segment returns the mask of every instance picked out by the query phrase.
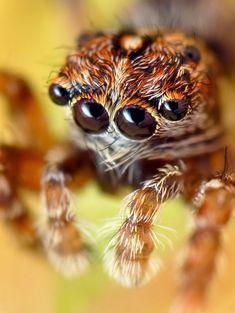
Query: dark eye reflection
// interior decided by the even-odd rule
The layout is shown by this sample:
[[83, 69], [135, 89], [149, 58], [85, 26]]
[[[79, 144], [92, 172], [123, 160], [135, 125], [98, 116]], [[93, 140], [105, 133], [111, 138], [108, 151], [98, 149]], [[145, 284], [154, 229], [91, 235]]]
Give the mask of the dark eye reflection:
[[156, 126], [156, 122], [153, 116], [144, 109], [140, 107], [136, 106], [128, 106], [118, 111], [115, 118], [115, 122], [120, 131], [126, 136], [132, 139], [144, 139], [149, 137], [155, 132]]
[[167, 101], [162, 103], [159, 109], [159, 113], [166, 119], [170, 121], [177, 121], [183, 119], [187, 113], [189, 104], [187, 100], [175, 101], [177, 100], [170, 100], [172, 101]]
[[107, 112], [103, 106], [92, 99], [81, 99], [74, 104], [73, 109], [73, 113], [74, 119], [78, 126], [79, 126], [84, 130], [87, 132], [94, 133], [98, 133], [103, 131], [108, 128], [109, 122], [109, 117]]
[[70, 99], [69, 90], [68, 92], [65, 88], [58, 84], [52, 84], [49, 88], [49, 95], [53, 102], [58, 105], [63, 106], [67, 105]]

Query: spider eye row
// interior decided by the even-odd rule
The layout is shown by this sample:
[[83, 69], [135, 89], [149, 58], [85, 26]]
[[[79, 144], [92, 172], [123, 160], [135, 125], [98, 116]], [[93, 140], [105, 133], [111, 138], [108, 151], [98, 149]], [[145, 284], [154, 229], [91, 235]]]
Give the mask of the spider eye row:
[[[143, 139], [151, 137], [154, 133], [157, 125], [156, 120], [146, 109], [136, 105], [129, 105], [117, 111], [114, 121], [120, 132], [127, 137], [133, 139]], [[93, 99], [84, 98], [77, 101], [72, 107], [73, 116], [76, 124], [88, 133], [100, 133], [106, 130], [109, 125], [109, 115], [108, 113], [102, 104], [98, 103]], [[188, 100], [182, 100], [178, 101], [174, 100], [170, 101], [166, 101], [160, 104], [158, 110], [162, 117], [169, 121], [179, 121], [188, 113]], [[49, 94], [52, 100], [57, 104], [62, 106], [67, 105], [70, 99], [69, 92], [63, 87], [57, 84], [52, 84], [49, 89]]]

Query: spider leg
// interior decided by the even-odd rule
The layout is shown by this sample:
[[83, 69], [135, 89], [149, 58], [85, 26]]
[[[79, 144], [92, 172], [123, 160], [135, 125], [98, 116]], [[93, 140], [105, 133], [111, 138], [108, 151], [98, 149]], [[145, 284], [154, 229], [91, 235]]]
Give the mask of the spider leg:
[[47, 121], [37, 100], [28, 84], [22, 79], [15, 75], [5, 71], [0, 70], [0, 92], [5, 96], [8, 101], [10, 108], [11, 118], [19, 130], [23, 135], [26, 145], [31, 147], [36, 148], [42, 151], [46, 151], [55, 141], [49, 130]]
[[155, 245], [155, 235], [153, 229], [156, 219], [156, 215], [162, 203], [169, 199], [177, 196], [182, 191], [183, 185], [183, 172], [179, 166], [167, 164], [159, 170], [152, 179], [144, 183], [143, 187], [130, 194], [126, 199], [125, 208], [121, 217], [121, 224], [118, 230], [110, 242], [104, 254], [104, 260], [108, 273], [119, 282], [128, 287], [138, 286], [143, 284], [148, 281], [156, 270], [159, 264], [150, 257]]
[[17, 232], [17, 236], [21, 236], [19, 237], [22, 238], [23, 242], [30, 246], [38, 246], [40, 242], [37, 234], [37, 230], [35, 222], [23, 202], [16, 190], [13, 190], [10, 185], [10, 183], [4, 175], [0, 174], [0, 183], [1, 187], [0, 196], [0, 206], [1, 214], [5, 221]]
[[76, 221], [74, 209], [75, 207], [73, 196], [70, 190], [79, 174], [79, 170], [82, 169], [82, 181], [75, 183], [81, 186], [94, 174], [88, 166], [85, 174], [84, 169], [89, 162], [86, 153], [79, 153], [75, 147], [67, 146], [59, 151], [57, 147], [49, 156], [48, 164], [44, 173], [42, 181], [42, 198], [46, 216], [46, 222], [41, 228], [41, 236], [49, 259], [58, 270], [67, 276], [73, 276], [82, 272], [87, 268], [90, 260], [90, 248], [85, 239], [87, 232], [81, 224]]
[[5, 96], [8, 101], [11, 121], [23, 137], [23, 146], [12, 146], [1, 143], [0, 146], [0, 207], [3, 219], [17, 230], [17, 234], [29, 243], [34, 245], [39, 244], [39, 240], [34, 219], [32, 215], [24, 203], [21, 190], [25, 188], [32, 190], [39, 190], [40, 186], [40, 178], [44, 164], [43, 155], [47, 149], [51, 146], [54, 140], [50, 134], [47, 124], [39, 104], [28, 84], [22, 79], [8, 72], [0, 70], [0, 92]]
[[34, 246], [39, 244], [39, 240], [36, 225], [34, 219], [24, 203], [22, 196], [21, 189], [26, 188], [34, 191], [39, 189], [40, 185], [40, 178], [44, 164], [42, 155], [37, 151], [25, 148], [13, 147], [4, 145], [0, 145], [0, 210], [3, 219], [16, 230], [18, 235], [28, 244]]
[[179, 299], [172, 311], [174, 313], [190, 313], [203, 311], [203, 307], [207, 290], [214, 274], [216, 267], [216, 260], [221, 244], [221, 240], [223, 228], [227, 223], [231, 217], [235, 204], [235, 179], [234, 175], [226, 175], [223, 173], [220, 177], [216, 177], [201, 185], [199, 192], [195, 199], [196, 214], [195, 219], [195, 227], [187, 248], [185, 258], [183, 263], [180, 281], [181, 282]]
[[[24, 234], [31, 242], [42, 240], [51, 259], [55, 261], [56, 265], [65, 271], [67, 270], [67, 274], [72, 274], [86, 266], [87, 262], [88, 249], [83, 242], [75, 220], [75, 216], [72, 210], [72, 196], [68, 188], [77, 188], [83, 185], [93, 174], [88, 157], [84, 157], [85, 152], [78, 151], [71, 143], [66, 143], [48, 152], [48, 164], [45, 171], [45, 162], [44, 157], [55, 141], [49, 130], [48, 124], [44, 116], [40, 106], [31, 89], [25, 81], [17, 76], [8, 72], [0, 71], [0, 92], [7, 98], [10, 108], [11, 118], [14, 124], [24, 136], [23, 146], [14, 146], [0, 145], [0, 208], [7, 221], [17, 229], [20, 234]], [[36, 191], [40, 190], [41, 184], [41, 177], [43, 177], [42, 182], [42, 196], [45, 205], [48, 218], [44, 231], [35, 227], [35, 221], [23, 203], [21, 195], [21, 189], [27, 189]]]

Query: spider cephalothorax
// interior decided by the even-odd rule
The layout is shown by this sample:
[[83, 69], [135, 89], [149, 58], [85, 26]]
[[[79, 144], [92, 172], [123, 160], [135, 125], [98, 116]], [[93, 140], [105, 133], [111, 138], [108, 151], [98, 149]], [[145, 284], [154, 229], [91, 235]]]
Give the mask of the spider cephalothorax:
[[69, 106], [69, 111], [73, 121], [76, 125], [73, 131], [74, 139], [81, 146], [81, 135], [86, 144], [92, 149], [101, 151], [102, 157], [108, 162], [117, 165], [121, 163], [130, 163], [139, 158], [166, 158], [183, 157], [217, 149], [221, 144], [221, 130], [219, 125], [218, 108], [215, 98], [216, 88], [216, 79], [219, 70], [214, 55], [205, 48], [202, 43], [198, 42], [179, 33], [171, 33], [123, 31], [117, 34], [100, 34], [82, 37], [82, 44], [68, 56], [66, 63], [53, 83], [50, 88], [51, 97], [56, 103]]
[[[183, 262], [179, 307], [172, 312], [193, 312], [201, 307], [215, 267], [215, 261], [220, 245], [221, 230], [231, 216], [235, 205], [235, 188], [234, 175], [229, 172], [227, 164], [227, 151], [224, 158], [225, 140], [218, 106], [217, 83], [220, 72], [219, 62], [213, 52], [203, 43], [179, 33], [169, 31], [141, 32], [126, 31], [112, 34], [90, 34], [82, 36], [78, 47], [68, 56], [64, 65], [49, 87], [49, 95], [55, 103], [65, 107], [71, 123], [71, 131], [67, 141], [56, 148], [49, 150], [55, 140], [50, 134], [39, 108], [25, 82], [8, 73], [0, 72], [0, 88], [10, 101], [12, 112], [17, 124], [23, 128], [28, 146], [18, 147], [0, 145], [0, 207], [5, 216], [22, 234], [35, 243], [42, 243], [49, 258], [58, 270], [69, 276], [79, 274], [90, 264], [91, 239], [83, 225], [77, 222], [74, 211], [75, 204], [70, 190], [80, 187], [93, 176], [105, 191], [114, 192], [125, 183], [135, 190], [125, 198], [122, 211], [108, 229], [111, 233], [104, 255], [105, 266], [111, 277], [128, 287], [139, 286], [148, 281], [159, 267], [153, 253], [158, 248], [159, 242], [153, 226], [157, 223], [157, 214], [164, 202], [180, 195], [194, 208], [196, 222]], [[22, 187], [33, 190], [41, 189], [41, 197], [47, 218], [39, 232], [20, 195]], [[26, 113], [24, 119], [18, 105], [23, 102]], [[32, 116], [37, 116], [37, 123], [33, 122]], [[44, 161], [45, 153], [47, 157], [46, 167]]]

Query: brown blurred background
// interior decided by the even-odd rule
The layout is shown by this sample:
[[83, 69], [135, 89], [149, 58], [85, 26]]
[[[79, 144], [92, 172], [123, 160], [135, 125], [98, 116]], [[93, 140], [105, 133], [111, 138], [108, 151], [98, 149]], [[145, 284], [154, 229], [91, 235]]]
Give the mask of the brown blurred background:
[[[174, 243], [173, 251], [168, 248], [162, 252], [165, 266], [149, 285], [137, 290], [131, 290], [123, 288], [110, 281], [104, 273], [101, 264], [101, 252], [99, 247], [97, 257], [88, 273], [79, 279], [67, 280], [56, 273], [42, 255], [27, 250], [20, 245], [5, 225], [0, 224], [0, 313], [123, 313], [165, 313], [174, 296], [175, 292], [177, 277], [176, 273], [178, 261], [177, 253], [186, 241], [186, 236], [188, 232], [189, 214], [180, 201], [174, 201], [165, 206], [160, 217], [161, 223], [176, 229], [176, 236], [170, 235]], [[114, 28], [119, 26], [119, 17], [133, 1], [85, 0], [82, 5], [73, 0], [43, 0], [39, 1], [23, 0], [0, 0], [0, 68], [8, 69], [23, 76], [30, 82], [42, 104], [53, 131], [60, 138], [66, 133], [66, 126], [62, 112], [49, 101], [47, 95], [47, 83], [49, 78], [62, 62], [65, 55], [74, 44], [77, 34], [87, 28]], [[235, 313], [235, 248], [235, 240], [234, 221], [231, 221], [225, 235], [225, 248], [221, 256], [218, 268], [218, 272], [209, 296], [209, 313]], [[78, 199], [80, 216], [101, 226], [105, 218], [114, 216], [118, 209], [121, 196], [115, 198], [101, 194], [93, 182], [78, 194]], [[14, 141], [15, 132], [10, 123], [4, 100], [0, 97], [0, 131], [1, 141]], [[234, 124], [234, 108], [228, 106], [228, 99], [234, 99], [234, 84], [223, 82], [223, 95], [226, 119], [230, 125]], [[36, 214], [40, 215], [38, 198], [29, 194], [28, 200], [36, 210]], [[229, 127], [230, 134], [234, 134], [233, 129]]]

